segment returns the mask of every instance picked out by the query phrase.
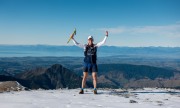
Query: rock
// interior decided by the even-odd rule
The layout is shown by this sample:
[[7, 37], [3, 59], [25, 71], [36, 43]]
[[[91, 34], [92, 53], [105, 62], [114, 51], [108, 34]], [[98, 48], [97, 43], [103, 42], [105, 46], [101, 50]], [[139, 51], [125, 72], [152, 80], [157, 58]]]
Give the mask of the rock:
[[134, 100], [130, 100], [129, 104], [130, 103], [138, 103], [138, 102]]
[[25, 89], [26, 88], [21, 85], [16, 81], [4, 81], [6, 82], [1, 82], [0, 85], [0, 92], [4, 92], [15, 91], [20, 91]]

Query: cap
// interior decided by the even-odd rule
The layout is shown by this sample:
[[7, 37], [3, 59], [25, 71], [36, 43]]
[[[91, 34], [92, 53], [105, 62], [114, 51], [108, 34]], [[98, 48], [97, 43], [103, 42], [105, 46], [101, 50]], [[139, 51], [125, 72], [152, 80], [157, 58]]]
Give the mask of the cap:
[[91, 36], [88, 36], [88, 39], [91, 39], [89, 38], [93, 39], [93, 36], [89, 35]]

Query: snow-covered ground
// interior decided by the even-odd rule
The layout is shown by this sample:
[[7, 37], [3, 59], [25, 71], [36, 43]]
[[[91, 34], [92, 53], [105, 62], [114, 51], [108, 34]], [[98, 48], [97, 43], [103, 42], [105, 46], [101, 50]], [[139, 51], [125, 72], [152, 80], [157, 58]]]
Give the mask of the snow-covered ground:
[[[91, 89], [89, 89], [85, 90], [85, 94], [78, 94], [79, 90], [80, 89], [73, 89], [69, 90], [65, 89], [61, 90], [36, 90], [28, 91], [10, 92], [0, 93], [0, 108], [101, 108], [153, 108], [180, 108], [180, 90], [167, 89], [163, 89], [147, 88], [146, 89], [134, 90], [129, 90], [125, 92], [124, 91], [120, 89], [114, 90], [98, 90], [99, 94], [95, 95], [93, 93]], [[171, 93], [173, 92], [178, 92], [176, 93]], [[135, 102], [136, 103], [131, 103], [131, 102]]]

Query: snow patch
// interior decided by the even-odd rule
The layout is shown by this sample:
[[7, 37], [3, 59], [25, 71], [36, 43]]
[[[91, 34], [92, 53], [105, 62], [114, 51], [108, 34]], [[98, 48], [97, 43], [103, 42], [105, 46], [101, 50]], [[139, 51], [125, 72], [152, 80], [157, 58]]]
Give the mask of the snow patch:
[[[69, 89], [49, 90], [39, 90], [25, 91], [13, 92], [15, 91], [2, 93], [0, 95], [0, 106], [3, 108], [20, 108], [18, 107], [27, 108], [79, 108], [83, 107], [88, 108], [137, 108], [160, 108], [164, 107], [171, 108], [179, 108], [180, 98], [180, 90], [177, 90], [171, 89], [171, 91], [175, 91], [178, 93], [160, 93], [156, 92], [158, 91], [164, 92], [168, 90], [164, 89], [148, 88], [149, 89], [129, 90], [125, 91], [121, 89], [111, 90], [98, 90], [99, 94], [95, 95], [93, 94], [92, 89], [87, 89], [85, 90], [85, 94], [77, 94], [79, 93], [79, 89], [75, 89], [67, 90]], [[150, 92], [149, 91], [152, 91], [156, 93], [147, 93], [145, 92]], [[141, 91], [146, 93], [140, 93], [139, 92]]]

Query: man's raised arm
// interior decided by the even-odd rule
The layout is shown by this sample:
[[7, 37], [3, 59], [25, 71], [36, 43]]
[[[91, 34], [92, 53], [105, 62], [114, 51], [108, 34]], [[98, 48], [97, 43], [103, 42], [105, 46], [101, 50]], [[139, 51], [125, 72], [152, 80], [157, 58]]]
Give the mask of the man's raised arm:
[[79, 47], [82, 48], [86, 47], [85, 46], [85, 45], [78, 43], [73, 37], [72, 39], [74, 44]]
[[101, 46], [105, 43], [108, 36], [108, 31], [106, 31], [106, 35], [103, 40], [103, 41], [100, 42], [96, 44], [96, 47], [100, 47]]

